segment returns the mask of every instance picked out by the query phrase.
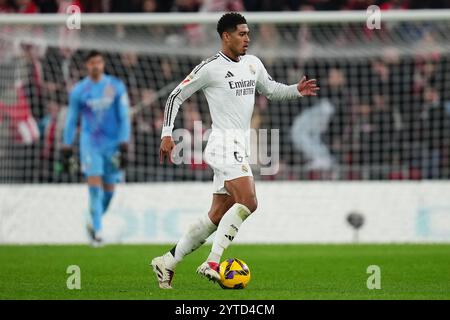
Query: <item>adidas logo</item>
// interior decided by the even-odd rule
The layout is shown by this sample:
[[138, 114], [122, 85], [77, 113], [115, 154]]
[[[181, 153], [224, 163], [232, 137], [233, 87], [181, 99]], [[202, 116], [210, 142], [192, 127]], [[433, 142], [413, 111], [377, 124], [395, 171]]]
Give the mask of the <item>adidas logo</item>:
[[225, 235], [225, 237], [229, 239], [231, 241], [233, 241], [234, 237], [234, 236], [229, 235]]
[[234, 77], [234, 74], [229, 71], [228, 71], [225, 77], [225, 78]]

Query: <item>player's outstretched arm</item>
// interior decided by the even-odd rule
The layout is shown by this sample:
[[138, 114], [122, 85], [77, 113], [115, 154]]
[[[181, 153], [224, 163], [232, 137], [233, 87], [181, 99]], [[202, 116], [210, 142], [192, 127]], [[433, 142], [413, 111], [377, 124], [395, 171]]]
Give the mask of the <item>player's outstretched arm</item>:
[[268, 73], [262, 62], [258, 58], [258, 64], [259, 72], [257, 82], [257, 90], [271, 100], [288, 100], [297, 98], [305, 96], [313, 96], [317, 95], [318, 88], [316, 83], [316, 79], [306, 80], [305, 76], [296, 84], [288, 85], [275, 81]]
[[302, 96], [317, 96], [317, 92], [320, 88], [317, 86], [317, 82], [316, 79], [314, 79], [306, 80], [306, 76], [303, 76], [301, 80], [299, 82], [297, 86], [298, 91], [299, 91]]

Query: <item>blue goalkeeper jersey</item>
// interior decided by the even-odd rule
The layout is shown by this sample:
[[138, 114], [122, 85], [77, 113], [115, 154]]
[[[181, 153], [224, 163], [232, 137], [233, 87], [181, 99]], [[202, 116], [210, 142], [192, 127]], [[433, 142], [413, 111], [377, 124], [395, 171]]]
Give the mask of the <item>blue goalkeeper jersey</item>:
[[77, 83], [70, 94], [68, 112], [66, 118], [65, 128], [63, 138], [63, 143], [70, 146], [74, 142], [79, 116], [81, 119], [80, 148], [85, 149], [94, 149], [100, 151], [105, 151], [116, 147], [121, 143], [128, 142], [130, 134], [129, 103], [128, 97], [125, 86], [122, 81], [112, 76], [103, 74], [101, 79], [97, 82], [92, 81], [88, 76]]

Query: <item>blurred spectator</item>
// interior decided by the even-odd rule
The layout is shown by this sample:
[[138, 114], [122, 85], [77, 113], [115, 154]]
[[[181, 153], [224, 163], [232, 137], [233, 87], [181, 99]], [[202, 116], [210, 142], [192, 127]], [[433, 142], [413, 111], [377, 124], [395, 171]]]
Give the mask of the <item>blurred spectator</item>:
[[245, 10], [242, 0], [203, 0], [203, 4], [201, 6], [199, 11], [210, 12], [226, 12], [231, 11], [240, 12]]
[[405, 1], [406, 0], [389, 0], [387, 1], [383, 1], [379, 6], [381, 10], [398, 10], [402, 9], [404, 10], [409, 8], [409, 0]]
[[196, 103], [190, 98], [183, 106], [182, 110], [183, 114], [183, 128], [188, 131], [189, 137], [183, 137], [184, 150], [189, 150], [190, 158], [186, 160], [188, 160], [190, 169], [195, 170], [208, 170], [208, 166], [203, 158], [203, 149], [204, 145], [203, 140], [203, 136], [206, 130], [206, 129], [203, 125], [201, 115], [198, 110]]
[[260, 0], [243, 0], [243, 2], [244, 6], [247, 11], [279, 11], [283, 10], [284, 6], [284, 1], [280, 1]]
[[61, 74], [63, 78], [66, 89], [66, 93], [70, 91], [75, 83], [81, 78], [81, 71], [78, 65], [76, 65], [76, 56], [77, 58], [76, 52], [71, 48], [64, 47], [60, 47], [61, 65]]
[[0, 0], [0, 14], [8, 13], [12, 13], [14, 10], [12, 6], [11, 5], [9, 0]]
[[279, 60], [279, 50], [280, 40], [279, 33], [275, 25], [271, 24], [261, 24], [258, 29], [254, 45], [253, 46], [253, 50], [260, 51], [264, 50], [267, 53], [264, 60], [264, 63], [269, 66], [274, 64], [275, 60]]
[[[280, 82], [294, 83], [302, 73], [318, 78], [321, 89], [320, 97], [280, 103], [256, 96], [252, 128], [279, 128], [282, 140], [280, 173], [269, 179], [322, 179], [328, 177], [306, 169], [339, 169], [336, 179], [442, 179], [450, 175], [450, 81], [448, 70], [450, 59], [443, 34], [448, 26], [444, 23], [388, 23], [381, 33], [374, 31], [370, 33], [354, 24], [338, 28], [328, 26], [260, 24], [252, 32], [252, 51], [259, 53], [272, 77]], [[158, 168], [158, 151], [164, 106], [168, 88], [173, 88], [203, 58], [209, 55], [208, 31], [193, 24], [185, 26], [151, 26], [136, 33], [136, 27], [118, 28], [124, 41], [117, 50], [106, 47], [109, 71], [125, 81], [128, 88], [133, 109], [134, 145], [136, 149], [135, 172], [130, 178], [144, 181], [164, 178], [164, 173], [170, 173], [176, 179], [200, 179], [209, 173], [201, 165], [178, 168], [176, 174], [168, 167]], [[57, 119], [63, 113], [72, 84], [84, 75], [79, 34], [62, 26], [58, 39], [49, 42], [49, 49], [16, 40], [16, 49], [11, 49], [11, 40], [0, 37], [0, 114], [0, 129], [14, 139], [15, 146], [27, 144], [27, 148], [17, 153], [18, 158], [28, 154], [41, 155], [46, 166], [43, 172], [53, 170], [52, 149], [54, 145]], [[448, 1], [292, 0], [275, 1], [234, 0], [130, 0], [125, 2], [113, 0], [0, 0], [0, 12], [64, 12], [70, 4], [78, 4], [84, 12], [159, 12], [236, 11], [364, 9], [370, 4], [379, 4], [382, 10], [434, 7], [448, 7]], [[182, 108], [182, 115], [175, 125], [194, 131], [193, 122], [200, 119], [206, 128], [212, 119], [204, 116], [208, 107], [203, 96], [198, 94]], [[40, 28], [34, 27], [28, 31], [25, 27], [18, 30], [39, 43]], [[174, 50], [169, 52], [146, 51], [146, 45], [159, 49], [160, 43]], [[128, 36], [138, 37], [137, 46], [125, 47]], [[41, 126], [42, 146], [35, 131], [35, 118]], [[53, 177], [44, 174], [40, 179], [50, 181]], [[12, 83], [21, 80], [21, 86], [15, 87]], [[359, 44], [359, 40], [368, 45], [363, 48]], [[308, 166], [301, 165], [306, 159]], [[3, 26], [0, 35], [5, 33]]]
[[[371, 149], [372, 145], [370, 144], [373, 132], [374, 132], [374, 127], [371, 121], [372, 110], [365, 98], [364, 100], [354, 105], [351, 111], [351, 127], [350, 145], [351, 151], [352, 165], [359, 167], [370, 164], [371, 160]], [[367, 173], [364, 173], [366, 178], [368, 178]]]
[[420, 140], [422, 144], [422, 169], [425, 179], [436, 179], [441, 176], [442, 162], [443, 161], [442, 154], [445, 148], [448, 147], [450, 138], [450, 117], [443, 104], [438, 90], [431, 86], [426, 86], [423, 91], [423, 104], [421, 112], [418, 115], [421, 121], [421, 135]]
[[62, 134], [64, 126], [64, 113], [60, 111], [60, 107], [56, 101], [50, 100], [47, 104], [47, 115], [40, 120], [39, 124], [41, 135], [43, 139], [42, 148], [42, 177], [44, 181], [53, 182], [55, 177], [55, 160], [58, 159], [60, 142], [62, 139]]
[[34, 0], [35, 3], [38, 8], [40, 13], [56, 13], [58, 10], [58, 5], [57, 0]]
[[0, 12], [43, 13], [50, 13], [61, 12], [61, 6], [65, 7], [72, 4], [79, 6], [82, 12], [98, 13], [107, 12], [122, 12], [126, 13], [145, 12], [194, 12], [203, 11], [207, 12], [238, 11], [280, 11], [289, 10], [293, 11], [316, 10], [320, 11], [339, 10], [366, 10], [369, 5], [375, 4], [380, 6], [381, 10], [404, 9], [445, 8], [449, 8], [450, 4], [448, 0], [385, 0], [378, 1], [372, 0], [283, 0], [279, 1], [263, 0], [131, 0], [127, 1], [115, 0], [0, 0]]
[[371, 5], [377, 4], [376, 3], [376, 1], [372, 0], [347, 0], [346, 2], [341, 9], [346, 10], [367, 10], [367, 8]]
[[85, 10], [81, 2], [81, 0], [57, 0], [58, 9], [57, 12], [66, 14], [69, 6], [74, 5], [79, 7], [81, 12], [85, 12]]
[[82, 12], [91, 13], [95, 13], [108, 12], [109, 10], [107, 1], [99, 0], [77, 0], [77, 3], [78, 1]]
[[[14, 46], [11, 42], [7, 41], [4, 41], [0, 36], [0, 64], [5, 63], [3, 62], [9, 61], [14, 54]], [[11, 5], [9, 0], [0, 0], [0, 14], [14, 13], [14, 9]], [[0, 35], [3, 34], [8, 34], [13, 32], [14, 27], [10, 26], [0, 26]]]
[[14, 0], [13, 5], [15, 9], [16, 13], [29, 14], [34, 14], [39, 12], [39, 9], [33, 1], [34, 0]]
[[39, 130], [35, 119], [32, 114], [28, 100], [21, 82], [18, 82], [8, 88], [8, 95], [0, 100], [0, 133], [2, 134], [0, 144], [3, 149], [0, 152], [3, 170], [1, 170], [0, 177], [11, 183], [18, 182], [38, 181], [39, 169], [39, 150], [36, 146], [39, 140]]
[[146, 13], [157, 12], [158, 10], [158, 4], [156, 0], [143, 0], [142, 3], [142, 12]]
[[[110, 11], [115, 13], [118, 12], [123, 12], [132, 13], [136, 12], [145, 11], [146, 10], [142, 10], [143, 6], [143, 2], [144, 3], [148, 2], [144, 0], [129, 0], [125, 1], [121, 0], [110, 0]], [[153, 2], [155, 1], [151, 1], [149, 2]]]
[[176, 12], [198, 12], [201, 4], [201, 0], [175, 0], [175, 1], [172, 7], [171, 11]]
[[333, 107], [334, 113], [329, 125], [329, 130], [326, 134], [326, 140], [331, 147], [332, 152], [337, 156], [342, 158], [341, 160], [344, 162], [349, 159], [347, 154], [351, 151], [352, 142], [351, 144], [352, 138], [351, 134], [352, 130], [352, 120], [350, 111], [353, 107], [355, 103], [354, 98], [349, 88], [348, 82], [343, 72], [340, 68], [331, 68], [328, 72], [327, 76], [321, 84], [321, 96], [329, 99], [330, 103]]
[[[367, 151], [370, 157], [367, 163], [374, 165], [381, 165], [384, 163], [389, 163], [393, 151], [398, 145], [398, 128], [396, 128], [395, 115], [396, 114], [382, 98], [382, 96], [374, 96], [372, 107], [373, 109], [370, 114], [371, 133], [368, 142]], [[385, 137], [391, 137], [388, 139]]]
[[0, 101], [0, 118], [6, 117], [8, 121], [10, 130], [10, 136], [15, 143], [21, 145], [31, 145], [39, 139], [39, 130], [35, 118], [32, 114], [30, 104], [23, 86], [22, 83], [18, 82], [8, 91], [11, 93], [6, 102]]
[[[186, 36], [188, 40], [188, 45], [195, 46], [203, 44], [205, 37], [205, 30], [203, 26], [198, 24], [187, 24], [183, 26], [183, 31]], [[176, 12], [198, 12], [200, 8], [201, 4], [201, 0], [175, 0], [175, 2], [171, 10], [171, 11]]]
[[295, 148], [303, 153], [308, 162], [303, 166], [307, 170], [330, 170], [334, 163], [334, 161], [328, 148], [322, 140], [322, 135], [327, 131], [330, 120], [334, 112], [334, 107], [328, 99], [324, 98], [319, 100], [312, 106], [308, 109], [304, 111], [295, 118], [291, 130], [291, 137]]
[[151, 89], [143, 89], [141, 92], [140, 104], [136, 105], [132, 111], [132, 112], [137, 124], [137, 128], [143, 132], [159, 134], [162, 127], [163, 119], [161, 119], [161, 111], [162, 107], [158, 105], [157, 101], [156, 92]]
[[132, 106], [138, 103], [140, 99], [140, 89], [143, 85], [141, 79], [143, 78], [142, 71], [138, 63], [138, 57], [136, 53], [132, 52], [125, 52], [120, 54], [120, 60], [121, 64], [119, 65], [115, 63], [112, 64], [116, 70], [114, 70], [110, 73], [117, 75], [125, 84], [128, 89], [128, 92], [131, 106]]
[[[174, 76], [173, 71], [174, 73], [174, 67], [169, 59], [163, 58], [161, 61], [160, 65], [161, 67], [161, 74], [158, 75], [163, 83], [168, 83], [174, 81]], [[176, 70], [176, 65], [175, 68]]]
[[174, 2], [174, 0], [157, 0], [158, 6], [158, 8], [159, 12], [170, 12]]
[[296, 10], [340, 10], [344, 9], [344, 7], [346, 0], [288, 0], [289, 8]]
[[24, 53], [25, 61], [26, 74], [24, 78], [24, 82], [25, 94], [27, 97], [31, 97], [30, 105], [31, 105], [32, 112], [35, 118], [40, 118], [44, 116], [43, 98], [44, 82], [41, 58], [44, 56], [45, 51], [42, 47], [33, 45], [23, 44], [22, 47]]
[[155, 169], [159, 166], [159, 151], [160, 135], [164, 119], [163, 108], [158, 104], [155, 91], [151, 89], [145, 89], [141, 91], [140, 104], [134, 106], [132, 111], [133, 117], [133, 136], [135, 152], [135, 158], [134, 165], [136, 172], [136, 181], [141, 181], [154, 180], [157, 173], [150, 170]]
[[448, 8], [450, 7], [450, 2], [447, 0], [409, 0], [410, 5], [409, 8], [412, 9], [424, 9], [429, 8], [431, 9]]

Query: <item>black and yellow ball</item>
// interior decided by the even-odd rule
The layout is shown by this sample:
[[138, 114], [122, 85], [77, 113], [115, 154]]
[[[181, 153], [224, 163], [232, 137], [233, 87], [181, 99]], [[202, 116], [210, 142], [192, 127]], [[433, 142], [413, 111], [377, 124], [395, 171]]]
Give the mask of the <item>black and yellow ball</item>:
[[246, 263], [239, 259], [235, 258], [231, 258], [222, 262], [219, 267], [219, 271], [221, 278], [219, 284], [224, 289], [244, 289], [248, 284], [250, 280], [250, 270]]

